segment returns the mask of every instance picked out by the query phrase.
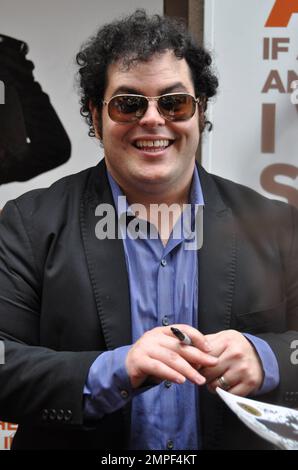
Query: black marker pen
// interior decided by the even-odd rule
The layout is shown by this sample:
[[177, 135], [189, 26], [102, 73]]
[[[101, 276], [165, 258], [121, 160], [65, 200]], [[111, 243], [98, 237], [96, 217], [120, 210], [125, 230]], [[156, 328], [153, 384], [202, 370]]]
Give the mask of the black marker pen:
[[171, 327], [171, 329], [174, 335], [184, 344], [188, 345], [192, 345], [192, 341], [188, 335], [177, 328], [173, 327]]

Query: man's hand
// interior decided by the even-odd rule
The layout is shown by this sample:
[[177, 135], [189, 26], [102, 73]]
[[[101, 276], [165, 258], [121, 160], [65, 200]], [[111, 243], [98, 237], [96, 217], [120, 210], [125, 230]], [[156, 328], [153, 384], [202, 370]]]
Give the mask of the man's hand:
[[[263, 369], [258, 355], [251, 343], [240, 333], [234, 330], [226, 330], [218, 333], [204, 336], [209, 343], [211, 348], [210, 353], [218, 358], [218, 364], [214, 367], [205, 367], [199, 371], [205, 377], [210, 391], [215, 391], [216, 387], [227, 384], [227, 388], [231, 393], [242, 396], [246, 396], [259, 389], [263, 382]], [[218, 379], [223, 376], [223, 385]]]
[[196, 385], [201, 385], [205, 383], [205, 378], [197, 371], [201, 367], [209, 367], [217, 364], [218, 359], [208, 354], [209, 348], [206, 342], [204, 335], [194, 328], [188, 325], [170, 325], [178, 328], [190, 337], [193, 345], [189, 346], [182, 343], [175, 337], [171, 331], [170, 327], [157, 327], [145, 333], [132, 347], [129, 351], [126, 358], [126, 367], [133, 389], [139, 387], [149, 377], [158, 383], [165, 380], [181, 384], [187, 379]]

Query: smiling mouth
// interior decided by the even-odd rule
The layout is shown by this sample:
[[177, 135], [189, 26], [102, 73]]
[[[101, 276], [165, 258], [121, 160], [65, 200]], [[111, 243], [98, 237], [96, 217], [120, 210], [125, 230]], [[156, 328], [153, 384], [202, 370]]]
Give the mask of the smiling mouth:
[[148, 152], [159, 152], [166, 149], [167, 148], [173, 144], [174, 140], [164, 139], [159, 139], [157, 140], [136, 140], [133, 144], [134, 147], [140, 150], [142, 150]]

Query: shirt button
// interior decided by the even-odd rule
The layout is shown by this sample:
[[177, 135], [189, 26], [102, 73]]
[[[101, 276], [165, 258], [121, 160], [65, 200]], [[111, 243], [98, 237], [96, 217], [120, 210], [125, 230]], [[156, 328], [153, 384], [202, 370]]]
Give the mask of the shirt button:
[[167, 264], [167, 261], [164, 259], [161, 260], [161, 264], [164, 268]]
[[166, 388], [170, 388], [172, 386], [172, 382], [168, 381], [165, 381], [164, 384]]
[[164, 316], [162, 320], [162, 325], [164, 326], [168, 326], [170, 324], [167, 316]]
[[123, 399], [127, 399], [129, 395], [129, 394], [127, 390], [121, 390], [120, 394]]
[[172, 448], [173, 450], [174, 444], [172, 440], [168, 440], [167, 445], [167, 449], [171, 450]]

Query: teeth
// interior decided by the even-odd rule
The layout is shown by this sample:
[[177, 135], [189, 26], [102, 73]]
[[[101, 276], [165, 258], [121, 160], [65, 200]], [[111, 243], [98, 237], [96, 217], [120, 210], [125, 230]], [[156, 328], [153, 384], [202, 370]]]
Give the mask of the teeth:
[[161, 148], [167, 147], [170, 143], [170, 141], [168, 140], [139, 140], [135, 142], [135, 144], [138, 148], [147, 147], [155, 147], [153, 148], [163, 147]]

